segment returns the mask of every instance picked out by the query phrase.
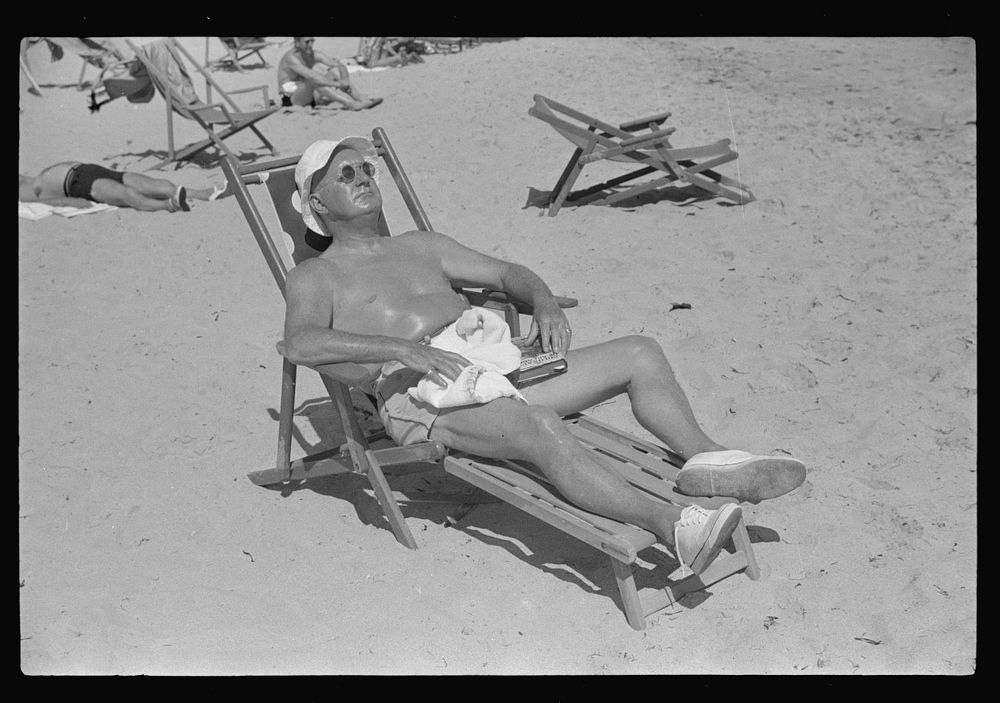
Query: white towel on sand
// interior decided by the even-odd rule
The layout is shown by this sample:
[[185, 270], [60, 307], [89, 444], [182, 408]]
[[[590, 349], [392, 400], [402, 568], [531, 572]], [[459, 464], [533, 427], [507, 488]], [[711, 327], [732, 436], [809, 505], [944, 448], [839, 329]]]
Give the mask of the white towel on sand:
[[418, 383], [408, 391], [413, 397], [439, 408], [443, 408], [482, 403], [501, 397], [514, 397], [526, 402], [523, 396], [504, 375], [519, 368], [521, 352], [510, 340], [510, 330], [504, 319], [496, 313], [487, 309], [475, 307], [464, 312], [461, 317], [439, 333], [430, 342], [431, 346], [460, 354], [471, 362], [456, 379], [443, 385], [433, 378], [431, 373], [425, 374]]
[[52, 214], [57, 214], [65, 217], [69, 217], [103, 211], [117, 209], [116, 206], [103, 203], [95, 203], [89, 208], [79, 208], [68, 206], [56, 206], [39, 202], [25, 202], [19, 201], [19, 217], [31, 220], [40, 220]]

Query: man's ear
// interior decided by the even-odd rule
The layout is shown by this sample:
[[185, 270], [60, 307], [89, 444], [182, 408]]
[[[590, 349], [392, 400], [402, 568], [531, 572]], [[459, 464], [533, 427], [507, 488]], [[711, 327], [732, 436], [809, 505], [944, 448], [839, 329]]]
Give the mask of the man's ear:
[[315, 212], [326, 213], [327, 209], [317, 194], [313, 193], [309, 196], [308, 202]]

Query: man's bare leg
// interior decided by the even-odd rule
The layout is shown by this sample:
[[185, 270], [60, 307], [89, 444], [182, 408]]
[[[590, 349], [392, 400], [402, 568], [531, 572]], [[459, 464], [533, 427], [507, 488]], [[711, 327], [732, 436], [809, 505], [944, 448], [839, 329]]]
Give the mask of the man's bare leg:
[[548, 406], [563, 416], [584, 410], [623, 393], [628, 393], [634, 415], [641, 425], [685, 459], [701, 452], [726, 449], [721, 445], [709, 438], [698, 423], [688, 400], [659, 344], [650, 338], [639, 336], [628, 336], [592, 346], [570, 350], [567, 354], [568, 372], [521, 390], [530, 403]]
[[598, 460], [595, 455], [570, 433], [559, 416], [551, 408], [523, 403], [509, 398], [501, 398], [482, 405], [443, 410], [433, 424], [430, 437], [452, 448], [487, 457], [528, 461], [538, 467], [567, 500], [585, 510], [644, 528], [654, 533], [662, 542], [672, 545], [675, 555], [684, 566], [699, 574], [715, 559], [731, 536], [741, 517], [741, 509], [731, 502], [711, 512], [694, 505], [682, 509], [675, 505], [654, 500]]
[[515, 399], [501, 398], [487, 404], [442, 410], [432, 428], [430, 438], [457, 450], [487, 457], [528, 461], [537, 466], [568, 500], [586, 510], [644, 527], [669, 543], [673, 543], [672, 525], [680, 518], [680, 508], [651, 499], [601, 463], [567, 429], [556, 412], [547, 407], [525, 404]]
[[[148, 197], [166, 200], [175, 195], [178, 189], [178, 185], [166, 179], [156, 178], [137, 173], [126, 172], [123, 177], [124, 184], [129, 187]], [[187, 197], [207, 201], [211, 199], [214, 189], [200, 189], [186, 188]]]
[[680, 387], [660, 346], [655, 340], [640, 336], [630, 336], [590, 347], [572, 350], [567, 355], [569, 370], [564, 374], [527, 388], [523, 392], [529, 402], [552, 407], [560, 416], [578, 412], [622, 393], [628, 393], [635, 417], [643, 427], [687, 460], [675, 479], [678, 489], [690, 495], [703, 496], [728, 496], [751, 502], [777, 497], [797, 488], [805, 479], [805, 466], [799, 460], [785, 456], [758, 456], [738, 450], [728, 450], [707, 436], [696, 420], [686, 396]]
[[172, 213], [181, 208], [173, 197], [174, 190], [165, 197], [151, 197], [129, 186], [107, 178], [100, 178], [95, 180], [91, 189], [91, 194], [94, 199], [100, 202], [121, 207], [126, 207], [147, 212], [167, 210]]

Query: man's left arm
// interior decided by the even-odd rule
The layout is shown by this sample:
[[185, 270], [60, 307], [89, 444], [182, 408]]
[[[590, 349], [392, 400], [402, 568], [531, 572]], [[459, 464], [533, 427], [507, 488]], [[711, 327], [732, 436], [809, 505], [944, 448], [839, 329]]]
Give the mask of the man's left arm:
[[569, 349], [571, 332], [567, 318], [550, 289], [541, 277], [523, 265], [497, 259], [468, 248], [443, 235], [437, 234], [438, 243], [441, 248], [443, 268], [450, 281], [459, 286], [481, 286], [502, 291], [533, 306], [533, 318], [527, 341], [532, 344], [539, 337], [544, 351], [557, 351], [565, 353]]

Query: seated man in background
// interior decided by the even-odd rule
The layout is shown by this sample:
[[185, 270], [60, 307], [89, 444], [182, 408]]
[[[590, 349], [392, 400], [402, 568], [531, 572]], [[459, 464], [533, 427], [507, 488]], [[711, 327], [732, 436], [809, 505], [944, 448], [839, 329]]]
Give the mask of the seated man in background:
[[[630, 336], [579, 349], [570, 349], [572, 329], [548, 286], [530, 269], [476, 252], [438, 232], [412, 231], [382, 238], [377, 227], [383, 201], [375, 179], [378, 159], [373, 145], [362, 137], [349, 137], [338, 142], [322, 140], [308, 146], [295, 170], [298, 192], [292, 198], [307, 227], [332, 239], [325, 252], [296, 266], [287, 276], [285, 332], [277, 351], [296, 364], [361, 363], [370, 370], [379, 413], [389, 435], [401, 445], [434, 439], [453, 449], [487, 457], [528, 461], [537, 466], [567, 499], [581, 508], [650, 530], [673, 549], [680, 562], [699, 574], [718, 554], [738, 523], [742, 510], [731, 502], [712, 512], [695, 505], [683, 508], [655, 501], [610, 470], [568, 431], [561, 418], [625, 393], [640, 424], [687, 461], [675, 481], [682, 492], [700, 496], [723, 495], [753, 502], [787, 493], [805, 481], [805, 465], [789, 457], [756, 456], [719, 445], [701, 430], [658, 342], [648, 337]], [[490, 375], [482, 370], [469, 374], [470, 361], [449, 344], [467, 327], [484, 329], [507, 324], [492, 311], [471, 308], [452, 286], [483, 287], [504, 292], [534, 307], [529, 342], [539, 337], [544, 350], [564, 351], [570, 370], [525, 388], [504, 387], [494, 375], [485, 397], [479, 394], [478, 379]], [[438, 406], [420, 388], [431, 383], [460, 386], [472, 396], [466, 404]]]
[[[284, 106], [314, 106], [323, 104], [336, 103], [349, 110], [361, 110], [373, 107], [381, 103], [383, 98], [366, 98], [352, 83], [346, 66], [340, 61], [330, 58], [314, 49], [315, 37], [294, 37], [294, 46], [282, 56], [278, 68], [278, 84]], [[316, 69], [319, 65], [326, 66], [324, 70]]]
[[89, 208], [93, 201], [143, 211], [187, 211], [191, 210], [188, 198], [209, 201], [217, 199], [225, 190], [224, 186], [207, 189], [189, 189], [165, 179], [155, 178], [136, 173], [115, 171], [100, 165], [72, 161], [58, 163], [48, 167], [33, 178], [19, 173], [19, 202], [42, 202], [50, 205]]

